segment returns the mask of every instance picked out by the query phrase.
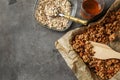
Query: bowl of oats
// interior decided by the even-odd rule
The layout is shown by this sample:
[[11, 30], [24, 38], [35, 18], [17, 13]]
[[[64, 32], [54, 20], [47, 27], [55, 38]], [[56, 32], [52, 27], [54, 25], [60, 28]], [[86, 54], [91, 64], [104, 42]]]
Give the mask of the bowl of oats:
[[34, 13], [35, 20], [36, 20], [39, 25], [40, 23], [40, 26], [48, 28], [54, 30], [59, 31], [63, 31], [67, 30], [71, 25], [72, 23], [73, 22], [63, 17], [60, 17], [59, 14], [60, 13], [72, 16], [75, 16], [76, 15], [77, 7], [77, 0], [37, 0], [36, 3]]

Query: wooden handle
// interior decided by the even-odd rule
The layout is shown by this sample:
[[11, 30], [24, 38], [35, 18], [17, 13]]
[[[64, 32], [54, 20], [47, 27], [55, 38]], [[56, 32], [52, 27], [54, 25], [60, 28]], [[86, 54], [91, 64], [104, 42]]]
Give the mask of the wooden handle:
[[111, 58], [113, 58], [120, 59], [120, 53], [113, 50], [111, 50]]
[[93, 57], [100, 59], [110, 59], [111, 58], [120, 59], [120, 53], [117, 52], [111, 49], [106, 48], [97, 46], [94, 46], [93, 50], [96, 52]]
[[93, 57], [100, 59], [110, 59], [111, 58], [120, 59], [120, 53], [113, 50], [108, 46], [107, 45], [94, 42], [92, 42], [90, 43], [94, 46], [93, 49], [96, 53], [95, 53]]

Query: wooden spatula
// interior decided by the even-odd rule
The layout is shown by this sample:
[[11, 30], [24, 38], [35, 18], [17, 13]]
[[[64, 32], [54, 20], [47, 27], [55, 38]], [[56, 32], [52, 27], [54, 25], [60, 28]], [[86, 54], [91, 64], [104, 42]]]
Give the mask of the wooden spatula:
[[112, 59], [110, 58], [120, 59], [120, 53], [115, 51], [107, 45], [95, 42], [90, 41], [93, 46], [93, 51], [94, 49], [95, 53], [93, 57], [100, 59]]

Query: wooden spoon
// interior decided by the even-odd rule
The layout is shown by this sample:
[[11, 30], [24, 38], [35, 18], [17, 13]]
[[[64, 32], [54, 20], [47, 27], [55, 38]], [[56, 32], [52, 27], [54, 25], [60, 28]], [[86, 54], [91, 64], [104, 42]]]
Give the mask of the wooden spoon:
[[93, 51], [94, 49], [95, 53], [93, 57], [95, 58], [102, 59], [112, 59], [110, 58], [120, 59], [120, 53], [115, 51], [107, 45], [95, 42], [90, 41], [90, 42], [93, 46]]

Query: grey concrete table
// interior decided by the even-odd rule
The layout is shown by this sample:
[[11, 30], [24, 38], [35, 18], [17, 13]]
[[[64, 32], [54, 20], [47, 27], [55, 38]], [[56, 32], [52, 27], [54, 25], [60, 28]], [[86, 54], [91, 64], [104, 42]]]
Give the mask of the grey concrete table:
[[[33, 13], [34, 9], [34, 5], [36, 1], [37, 0], [0, 0], [0, 80], [77, 80], [72, 72], [66, 64], [64, 60], [55, 48], [54, 46], [54, 42], [68, 31], [63, 32], [62, 33], [50, 30], [39, 26], [34, 20]], [[106, 2], [106, 7], [105, 11], [109, 7], [114, 0], [105, 0]], [[73, 29], [79, 26], [81, 26], [74, 23], [73, 24], [69, 30]]]

